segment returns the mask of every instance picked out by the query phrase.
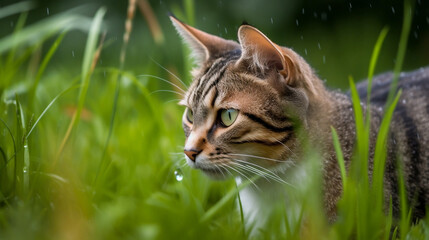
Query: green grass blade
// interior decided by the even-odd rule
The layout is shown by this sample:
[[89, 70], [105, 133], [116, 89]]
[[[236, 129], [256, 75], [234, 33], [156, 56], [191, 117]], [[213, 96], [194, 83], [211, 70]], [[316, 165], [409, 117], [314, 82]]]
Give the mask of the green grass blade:
[[59, 31], [67, 29], [67, 30], [76, 29], [88, 30], [87, 26], [89, 26], [90, 20], [86, 17], [68, 13], [64, 13], [56, 16], [51, 17], [39, 22], [26, 27], [20, 31], [12, 35], [0, 39], [0, 54], [10, 50], [15, 46], [27, 44], [31, 45], [40, 42], [40, 41], [48, 38]]
[[62, 41], [67, 32], [65, 31], [61, 33], [52, 45], [47, 53], [38, 69], [35, 79], [31, 87], [29, 95], [29, 101], [28, 101], [30, 104], [34, 103], [34, 99], [35, 93], [41, 77], [42, 75], [45, 71], [47, 65], [56, 51], [58, 47]]
[[235, 188], [231, 190], [224, 196], [214, 205], [211, 208], [207, 210], [200, 220], [201, 223], [205, 223], [212, 219], [215, 215], [223, 209], [231, 199], [235, 197], [238, 192], [243, 189], [249, 185], [253, 182], [257, 180], [260, 176], [256, 175], [256, 176], [249, 179], [245, 181]]
[[73, 85], [68, 88], [64, 90], [55, 97], [54, 98], [47, 106], [40, 115], [35, 122], [32, 127], [28, 132], [25, 137], [27, 140], [31, 134], [38, 124], [39, 122], [46, 113], [50, 108], [57, 100], [59, 98], [72, 90], [76, 89], [80, 87], [80, 85]]
[[409, 34], [411, 26], [414, 6], [414, 1], [410, 0], [404, 0], [404, 7], [403, 24], [401, 32], [401, 35], [399, 43], [398, 50], [395, 63], [394, 71], [394, 75], [390, 89], [390, 90], [386, 104], [386, 106], [389, 106], [393, 100], [396, 92], [399, 78], [399, 75], [401, 71], [406, 52]]
[[35, 7], [35, 3], [31, 1], [25, 1], [17, 3], [4, 7], [0, 8], [0, 19], [13, 15], [19, 13], [31, 10], [32, 9]]
[[78, 105], [76, 110], [69, 125], [65, 135], [62, 141], [53, 164], [55, 165], [63, 150], [70, 136], [72, 129], [79, 123], [80, 115], [84, 105], [86, 96], [88, 90], [91, 77], [93, 69], [91, 69], [92, 64], [96, 50], [97, 46], [97, 42], [101, 27], [103, 18], [106, 12], [106, 8], [102, 7], [97, 12], [91, 24], [91, 26], [86, 44], [83, 62], [82, 68], [81, 79], [82, 82], [78, 98]]
[[336, 153], [338, 163], [340, 167], [341, 177], [342, 177], [343, 191], [344, 192], [346, 188], [347, 184], [347, 178], [345, 166], [344, 159], [339, 140], [338, 135], [335, 129], [331, 126], [332, 136], [334, 142], [334, 146]]
[[374, 158], [373, 183], [373, 187], [376, 195], [375, 198], [378, 202], [378, 207], [380, 208], [383, 201], [383, 182], [385, 165], [386, 157], [386, 148], [387, 140], [389, 136], [389, 129], [391, 120], [396, 106], [402, 92], [401, 89], [396, 96], [393, 102], [386, 111], [379, 129], [376, 142]]
[[[368, 74], [368, 79], [367, 98], [367, 105], [371, 104], [370, 103], [371, 89], [372, 85], [372, 81], [379, 53], [383, 44], [384, 40], [387, 35], [389, 28], [388, 27], [384, 27], [380, 33], [375, 45], [373, 49], [373, 51], [370, 62]], [[369, 107], [368, 110], [369, 112]]]
[[16, 95], [15, 99], [16, 109], [16, 133], [18, 141], [17, 142], [17, 149], [15, 161], [15, 165], [16, 191], [17, 195], [22, 199], [24, 195], [26, 189], [26, 185], [25, 183], [27, 178], [25, 170], [27, 166], [26, 155], [24, 149], [26, 145], [24, 139], [25, 128], [25, 124], [24, 115], [22, 111], [22, 108], [17, 95]]

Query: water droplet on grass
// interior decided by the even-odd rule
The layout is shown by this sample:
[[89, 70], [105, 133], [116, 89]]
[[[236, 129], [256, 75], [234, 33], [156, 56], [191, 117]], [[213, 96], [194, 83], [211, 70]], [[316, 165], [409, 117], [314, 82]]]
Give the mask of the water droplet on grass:
[[175, 177], [178, 182], [181, 182], [183, 179], [183, 175], [181, 170], [179, 169], [181, 168], [177, 168], [174, 172]]
[[27, 173], [28, 172], [28, 168], [27, 167], [23, 167], [23, 173]]

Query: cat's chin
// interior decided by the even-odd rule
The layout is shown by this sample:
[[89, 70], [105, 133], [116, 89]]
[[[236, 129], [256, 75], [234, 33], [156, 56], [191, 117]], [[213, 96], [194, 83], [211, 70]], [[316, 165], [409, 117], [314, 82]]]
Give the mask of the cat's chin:
[[224, 180], [230, 177], [230, 174], [227, 172], [223, 172], [222, 170], [216, 169], [200, 168], [200, 169], [203, 173], [209, 177], [214, 180], [218, 180], [219, 181]]

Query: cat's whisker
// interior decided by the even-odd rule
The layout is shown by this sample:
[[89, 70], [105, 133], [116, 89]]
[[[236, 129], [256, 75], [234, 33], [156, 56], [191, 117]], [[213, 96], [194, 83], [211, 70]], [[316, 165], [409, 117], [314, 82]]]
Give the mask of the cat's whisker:
[[246, 178], [256, 189], [260, 191], [260, 188], [246, 175], [238, 169], [235, 168], [229, 165], [223, 165], [225, 166], [236, 172], [240, 175]]
[[174, 83], [166, 79], [153, 75], [148, 74], [144, 74], [142, 75], [137, 76], [140, 77], [145, 77], [154, 78], [165, 82], [175, 87], [179, 90], [185, 94], [186, 94], [186, 91], [184, 90], [180, 87]]
[[186, 89], [189, 88], [179, 77], [166, 68], [164, 67], [152, 58], [150, 58], [151, 60], [152, 61], [164, 70], [166, 71], [181, 83]]
[[232, 176], [234, 175], [229, 171], [227, 167], [226, 168], [224, 164], [220, 164], [219, 166], [225, 170]]
[[226, 177], [222, 169], [224, 169], [222, 166], [218, 165], [214, 165], [223, 176], [225, 179]]
[[297, 155], [285, 144], [276, 138], [273, 137], [274, 140], [279, 143], [283, 146], [292, 154], [295, 159], [297, 158]]
[[239, 154], [229, 153], [229, 155], [234, 156], [250, 157], [250, 158], [254, 159], [258, 159], [270, 161], [279, 162], [286, 162], [282, 160], [275, 159], [264, 157], [254, 155], [244, 154]]
[[[239, 162], [234, 164], [239, 164], [243, 167], [245, 167], [249, 170], [253, 170], [254, 173], [255, 171], [264, 175], [262, 175], [263, 177], [266, 176], [280, 183], [281, 183], [294, 187], [293, 185], [289, 183], [282, 179], [282, 178], [272, 171], [268, 169], [258, 165], [243, 161], [238, 159], [233, 159]], [[255, 167], [249, 166], [252, 165], [257, 166]], [[262, 169], [259, 169], [255, 168], [257, 167], [261, 168]], [[248, 165], [246, 164], [251, 164], [249, 165]], [[241, 162], [243, 163], [240, 163]]]
[[243, 164], [237, 163], [235, 162], [231, 163], [238, 167], [246, 171], [248, 171], [262, 177], [268, 181], [270, 182], [270, 180], [267, 176], [268, 174], [264, 173], [266, 172], [260, 171], [256, 169], [249, 168]]
[[173, 93], [179, 95], [183, 97], [185, 96], [184, 94], [173, 90], [157, 90], [150, 93], [153, 94], [160, 92], [168, 92]]

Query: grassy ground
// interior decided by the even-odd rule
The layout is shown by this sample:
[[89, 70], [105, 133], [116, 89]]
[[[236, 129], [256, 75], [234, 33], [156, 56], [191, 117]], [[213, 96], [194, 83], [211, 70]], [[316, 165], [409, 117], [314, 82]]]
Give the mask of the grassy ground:
[[[176, 105], [177, 94], [157, 91], [171, 89], [163, 79], [179, 85], [179, 81], [165, 69], [154, 61], [141, 67], [138, 74], [127, 69], [125, 50], [118, 49], [118, 65], [106, 66], [100, 60], [100, 53], [109, 50], [109, 40], [103, 40], [105, 8], [99, 9], [93, 17], [86, 17], [73, 11], [58, 14], [31, 25], [26, 25], [26, 11], [32, 4], [15, 4], [1, 13], [0, 18], [15, 13], [21, 13], [14, 32], [0, 39], [0, 210], [0, 239], [247, 239], [249, 231], [244, 225], [237, 199], [237, 187], [233, 181], [217, 182], [209, 180], [199, 172], [186, 167], [181, 153], [184, 139], [181, 127], [182, 109]], [[356, 104], [355, 109], [358, 132], [358, 145], [355, 169], [344, 178], [345, 191], [339, 206], [339, 221], [329, 225], [323, 214], [320, 196], [317, 192], [320, 175], [317, 170], [319, 156], [310, 152], [305, 162], [310, 178], [297, 190], [291, 190], [291, 206], [301, 206], [302, 212], [290, 213], [282, 204], [260, 233], [266, 239], [346, 239], [350, 238], [365, 239], [426, 239], [429, 234], [429, 219], [412, 224], [408, 216], [409, 210], [403, 201], [403, 214], [398, 220], [383, 212], [381, 182], [384, 156], [383, 145], [389, 122], [388, 113], [380, 135], [376, 163], [377, 174], [373, 184], [368, 183], [367, 172], [355, 170], [366, 168], [368, 130], [360, 105]], [[85, 32], [86, 40], [79, 67], [70, 69], [66, 66], [51, 68], [53, 59], [61, 60], [56, 54], [69, 35], [80, 34], [76, 29]], [[386, 32], [382, 32], [375, 46], [369, 73], [371, 77]], [[398, 59], [403, 59], [408, 32], [404, 27]], [[192, 1], [188, 1], [185, 12], [192, 20]], [[152, 36], [157, 41], [162, 41], [162, 34], [155, 31]], [[300, 228], [303, 215], [306, 220], [305, 228]], [[401, 70], [401, 61], [397, 61], [396, 71]], [[131, 22], [133, 15], [129, 14], [126, 20]], [[130, 47], [125, 40], [122, 49]], [[133, 32], [130, 25], [125, 34]], [[354, 95], [355, 104], [361, 101]], [[185, 60], [184, 69], [190, 64]]]

